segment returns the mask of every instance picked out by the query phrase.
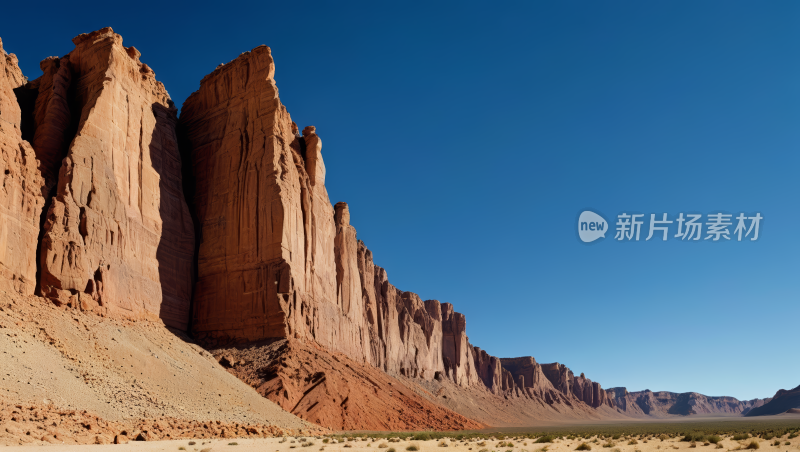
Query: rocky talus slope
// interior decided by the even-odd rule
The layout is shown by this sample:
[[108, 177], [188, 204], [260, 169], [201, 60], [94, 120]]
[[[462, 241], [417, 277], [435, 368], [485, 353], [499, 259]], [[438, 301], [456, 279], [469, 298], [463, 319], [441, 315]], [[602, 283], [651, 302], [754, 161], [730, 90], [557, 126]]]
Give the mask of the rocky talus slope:
[[[393, 286], [351, 224], [351, 212], [346, 202], [330, 203], [322, 141], [314, 126], [297, 127], [279, 98], [271, 49], [261, 45], [206, 75], [178, 114], [165, 89], [135, 47], [127, 47], [110, 27], [74, 37], [71, 53], [41, 61], [42, 76], [29, 82], [21, 73], [16, 56], [0, 51], [0, 163], [4, 170], [0, 201], [0, 282], [6, 318], [0, 338], [17, 361], [0, 390], [3, 400], [70, 416], [95, 416], [110, 435], [139, 428], [133, 421], [178, 423], [193, 431], [202, 420], [204, 434], [275, 434], [274, 428], [309, 428], [301, 418], [332, 429], [464, 429], [492, 425], [528, 425], [539, 420], [567, 420], [707, 414], [744, 414], [764, 403], [699, 395], [605, 390], [599, 384], [559, 363], [540, 364], [533, 357], [497, 358], [468, 341], [466, 318], [450, 303], [428, 300]], [[11, 407], [9, 419], [38, 420]], [[78, 442], [90, 436], [63, 433]]]

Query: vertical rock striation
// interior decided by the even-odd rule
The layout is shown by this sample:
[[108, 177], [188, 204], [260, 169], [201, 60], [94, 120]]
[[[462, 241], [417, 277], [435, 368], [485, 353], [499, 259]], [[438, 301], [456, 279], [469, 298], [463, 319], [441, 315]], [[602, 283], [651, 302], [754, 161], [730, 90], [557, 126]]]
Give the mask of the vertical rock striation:
[[39, 219], [44, 202], [44, 198], [41, 192], [44, 182], [39, 171], [34, 151], [28, 142], [22, 139], [22, 113], [14, 91], [23, 85], [26, 81], [18, 65], [16, 55], [5, 53], [0, 40], [0, 175], [2, 182], [0, 189], [0, 277], [4, 285], [19, 293], [33, 294], [36, 283], [36, 253], [39, 230]]
[[39, 94], [36, 100], [34, 144], [48, 186], [56, 191], [47, 212], [41, 248], [41, 294], [57, 303], [129, 318], [160, 318], [169, 326], [187, 329], [192, 288], [193, 226], [182, 191], [181, 164], [176, 135], [176, 111], [163, 85], [155, 79], [153, 71], [139, 60], [140, 54], [134, 47], [124, 47], [120, 36], [109, 27], [74, 38], [75, 49], [63, 58], [47, 58], [41, 65], [44, 75], [38, 80]]

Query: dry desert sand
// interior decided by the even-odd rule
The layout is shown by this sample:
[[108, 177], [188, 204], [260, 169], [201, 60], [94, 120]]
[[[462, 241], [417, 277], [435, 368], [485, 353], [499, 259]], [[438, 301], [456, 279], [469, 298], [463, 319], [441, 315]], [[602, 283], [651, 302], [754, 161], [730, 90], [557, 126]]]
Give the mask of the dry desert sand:
[[[133, 451], [174, 451], [183, 450], [195, 452], [227, 451], [244, 452], [254, 451], [265, 452], [389, 452], [393, 449], [397, 452], [406, 452], [409, 446], [416, 445], [420, 452], [441, 452], [445, 450], [453, 452], [572, 452], [582, 443], [588, 444], [594, 452], [667, 452], [677, 450], [688, 452], [700, 452], [746, 450], [747, 445], [753, 440], [759, 442], [759, 452], [792, 452], [800, 449], [800, 436], [789, 440], [787, 435], [769, 440], [758, 438], [736, 441], [729, 435], [723, 435], [719, 445], [685, 442], [678, 436], [662, 440], [650, 435], [640, 435], [624, 436], [616, 440], [603, 439], [596, 436], [580, 439], [554, 439], [552, 443], [536, 443], [534, 439], [528, 439], [512, 434], [487, 434], [482, 438], [472, 438], [459, 441], [454, 438], [434, 439], [425, 441], [409, 440], [394, 441], [383, 438], [358, 438], [348, 441], [344, 440], [334, 443], [335, 439], [327, 437], [301, 437], [246, 439], [218, 439], [189, 441], [185, 440], [142, 442], [133, 442], [117, 445], [75, 445], [65, 446], [53, 445], [43, 446], [45, 451], [90, 451], [95, 452], [112, 451], [116, 452]], [[1, 449], [9, 451], [28, 451], [39, 446], [12, 446]], [[778, 440], [779, 446], [772, 445]], [[322, 442], [327, 438], [329, 443]]]

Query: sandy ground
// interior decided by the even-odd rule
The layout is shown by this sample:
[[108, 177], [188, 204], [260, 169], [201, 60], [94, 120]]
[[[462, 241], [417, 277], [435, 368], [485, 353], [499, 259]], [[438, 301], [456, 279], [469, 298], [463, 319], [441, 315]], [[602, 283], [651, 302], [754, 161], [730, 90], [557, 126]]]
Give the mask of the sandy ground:
[[264, 398], [225, 370], [209, 353], [180, 334], [167, 329], [160, 322], [115, 320], [59, 308], [37, 297], [24, 297], [0, 290], [0, 401], [89, 411], [108, 421], [124, 421], [165, 417], [201, 421], [218, 421], [246, 424], [264, 423], [292, 429], [316, 428]]
[[[414, 444], [418, 446], [420, 452], [441, 452], [445, 450], [455, 452], [478, 452], [485, 449], [489, 452], [573, 452], [580, 443], [587, 442], [595, 452], [666, 452], [677, 450], [692, 452], [732, 451], [744, 447], [749, 441], [734, 441], [726, 436], [720, 444], [724, 447], [718, 448], [712, 444], [705, 446], [698, 443], [696, 448], [692, 448], [690, 443], [674, 438], [665, 440], [651, 439], [646, 443], [641, 439], [637, 440], [638, 444], [630, 445], [628, 439], [615, 441], [614, 447], [602, 447], [607, 441], [594, 437], [588, 440], [557, 440], [553, 443], [545, 444], [537, 444], [530, 440], [516, 440], [511, 436], [506, 440], [485, 440], [485, 445], [480, 445], [481, 440], [477, 439], [458, 442], [453, 439], [422, 441], [410, 441], [388, 442], [384, 439], [323, 444], [322, 439], [307, 437], [314, 445], [303, 447], [300, 439], [290, 437], [284, 442], [279, 438], [260, 439], [214, 440], [196, 440], [196, 444], [192, 445], [186, 440], [146, 442], [132, 442], [124, 445], [64, 446], [53, 445], [38, 447], [39, 450], [52, 451], [88, 451], [95, 452], [112, 451], [116, 452], [133, 451], [174, 451], [183, 450], [195, 452], [219, 452], [223, 451], [242, 452], [299, 452], [303, 451], [346, 452], [389, 452], [388, 448], [378, 447], [383, 443], [399, 452], [405, 452], [409, 445]], [[792, 452], [800, 449], [800, 437], [789, 440], [784, 436], [777, 447], [772, 445], [775, 440], [756, 439], [760, 442], [759, 452]], [[38, 446], [13, 446], [0, 449], [4, 451], [28, 451]], [[500, 442], [511, 441], [514, 445], [499, 447]], [[442, 441], [447, 445], [446, 449], [439, 445]]]

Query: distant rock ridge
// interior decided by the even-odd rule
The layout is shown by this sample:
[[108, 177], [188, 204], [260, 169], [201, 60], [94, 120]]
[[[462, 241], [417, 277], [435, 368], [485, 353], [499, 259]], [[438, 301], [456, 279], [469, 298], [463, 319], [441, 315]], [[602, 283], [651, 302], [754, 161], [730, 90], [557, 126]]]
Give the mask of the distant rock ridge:
[[800, 385], [794, 388], [789, 390], [780, 389], [771, 399], [765, 399], [763, 404], [754, 407], [744, 414], [747, 416], [755, 416], [772, 415], [784, 413], [797, 413], [800, 408]]
[[685, 393], [678, 393], [663, 391], [655, 392], [648, 390], [629, 392], [623, 386], [606, 390], [610, 399], [617, 408], [624, 412], [635, 415], [645, 415], [657, 417], [665, 417], [669, 415], [679, 415], [684, 416], [698, 414], [724, 414], [747, 415], [750, 411], [767, 403], [771, 399], [757, 399], [741, 401], [732, 397], [712, 397], [693, 392]]

